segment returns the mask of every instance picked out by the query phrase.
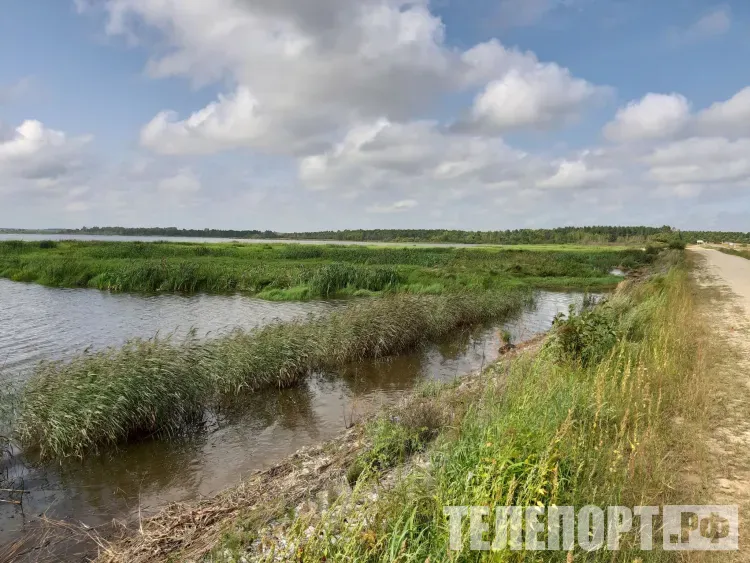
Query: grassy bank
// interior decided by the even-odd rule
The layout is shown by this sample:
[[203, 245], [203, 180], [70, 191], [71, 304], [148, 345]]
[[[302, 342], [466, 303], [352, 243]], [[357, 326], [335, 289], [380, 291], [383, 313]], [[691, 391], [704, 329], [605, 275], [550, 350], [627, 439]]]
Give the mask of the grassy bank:
[[735, 249], [723, 247], [713, 247], [721, 252], [726, 254], [741, 257], [750, 260], [750, 250], [746, 249]]
[[220, 409], [223, 398], [236, 396], [268, 386], [286, 387], [294, 384], [314, 370], [332, 370], [352, 362], [395, 354], [441, 338], [462, 327], [505, 317], [519, 311], [530, 298], [528, 293], [515, 291], [503, 293], [460, 294], [451, 296], [394, 296], [357, 302], [328, 316], [297, 322], [279, 323], [249, 332], [239, 331], [202, 343], [193, 336], [179, 342], [161, 338], [131, 341], [122, 347], [78, 356], [70, 361], [41, 364], [23, 390], [17, 431], [21, 442], [28, 448], [38, 449], [45, 458], [79, 457], [103, 447], [151, 436], [169, 436], [188, 431], [192, 425], [201, 423], [208, 409]]
[[[389, 413], [368, 425], [366, 445], [344, 473], [355, 489], [330, 497], [325, 510], [302, 510], [286, 516], [282, 505], [273, 516], [260, 506], [237, 510], [218, 545], [205, 560], [226, 562], [244, 556], [254, 560], [337, 561], [571, 561], [677, 561], [670, 552], [639, 552], [633, 542], [638, 536], [626, 536], [620, 552], [573, 553], [559, 552], [447, 552], [448, 525], [443, 506], [548, 506], [697, 504], [702, 500], [699, 486], [681, 478], [684, 471], [701, 462], [705, 446], [694, 438], [704, 432], [708, 382], [706, 335], [694, 309], [694, 297], [680, 253], [674, 253], [659, 275], [626, 288], [597, 309], [559, 323], [540, 351], [509, 364], [499, 363], [485, 372], [471, 391], [456, 386], [430, 391], [413, 399], [400, 413]], [[420, 461], [402, 473], [397, 467], [417, 454]]]
[[116, 291], [157, 292], [243, 292], [267, 299], [294, 300], [350, 295], [369, 295], [382, 292], [399, 292], [417, 294], [440, 294], [449, 292], [499, 290], [521, 286], [547, 288], [589, 288], [613, 286], [620, 280], [608, 273], [614, 268], [634, 269], [649, 263], [654, 255], [638, 249], [595, 247], [520, 249], [392, 248], [331, 245], [255, 244], [220, 244], [52, 241], [32, 242], [0, 241], [0, 277], [58, 287], [85, 287]]

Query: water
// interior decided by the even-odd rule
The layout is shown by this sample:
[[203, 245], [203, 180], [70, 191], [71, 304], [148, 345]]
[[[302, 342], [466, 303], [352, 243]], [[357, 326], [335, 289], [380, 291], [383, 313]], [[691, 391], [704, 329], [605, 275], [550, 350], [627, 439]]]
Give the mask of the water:
[[441, 247], [456, 248], [481, 246], [475, 244], [453, 243], [405, 243], [370, 241], [365, 242], [328, 240], [305, 240], [265, 239], [239, 239], [217, 238], [186, 237], [148, 236], [91, 235], [87, 234], [72, 235], [58, 234], [7, 234], [0, 233], [0, 240], [16, 240], [31, 241], [54, 240], [103, 241], [123, 241], [158, 242], [156, 241], [199, 243], [230, 243], [263, 244], [278, 244], [283, 243], [292, 244], [315, 245], [327, 244], [340, 245], [373, 246], [390, 246], [401, 247], [405, 246], [420, 247]]
[[289, 320], [307, 315], [323, 313], [341, 305], [343, 301], [291, 302], [277, 303], [241, 296], [204, 295], [186, 296], [175, 294], [143, 295], [110, 293], [86, 289], [57, 289], [0, 279], [0, 367], [13, 377], [43, 359], [63, 359], [88, 347], [96, 349], [119, 344], [132, 337], [150, 337], [157, 333], [183, 335], [194, 327], [200, 336], [220, 334], [236, 327], [251, 328], [263, 325], [275, 320]]
[[[417, 385], [428, 380], [446, 381], [477, 370], [498, 357], [499, 330], [508, 329], [517, 343], [547, 330], [555, 315], [582, 301], [583, 294], [540, 292], [537, 306], [502, 326], [486, 327], [459, 334], [440, 344], [384, 362], [368, 362], [331, 374], [318, 374], [292, 390], [260, 392], [243, 400], [243, 409], [218, 422], [187, 443], [146, 442], [125, 447], [117, 453], [91, 458], [84, 462], [42, 467], [20, 457], [5, 469], [31, 493], [24, 496], [23, 508], [0, 503], [0, 544], [17, 539], [33, 527], [39, 515], [95, 526], [131, 516], [134, 511], [152, 512], [168, 502], [189, 500], [210, 495], [239, 482], [244, 475], [276, 464], [301, 447], [330, 439], [342, 432], [349, 423], [404, 396]], [[310, 313], [323, 314], [339, 306], [341, 302], [275, 303], [239, 296], [200, 295], [189, 297], [166, 295], [153, 296], [113, 294], [91, 290], [66, 290], [0, 280], [0, 348], [7, 378], [23, 378], [38, 360], [64, 358], [89, 346], [96, 348], [119, 344], [128, 338], [196, 328], [199, 335], [213, 335], [236, 327], [251, 328], [279, 319], [293, 319]]]

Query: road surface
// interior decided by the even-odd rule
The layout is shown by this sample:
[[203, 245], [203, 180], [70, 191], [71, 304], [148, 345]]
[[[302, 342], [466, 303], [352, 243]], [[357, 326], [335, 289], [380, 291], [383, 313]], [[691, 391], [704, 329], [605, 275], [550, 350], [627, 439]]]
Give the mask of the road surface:
[[694, 273], [700, 285], [728, 291], [719, 295], [704, 295], [699, 301], [706, 315], [711, 332], [710, 340], [719, 349], [709, 353], [710, 360], [705, 369], [711, 370], [713, 384], [708, 391], [710, 400], [709, 413], [712, 429], [705, 439], [709, 456], [704, 467], [691, 469], [695, 477], [706, 485], [711, 503], [722, 505], [738, 505], [740, 518], [740, 551], [728, 553], [716, 560], [731, 563], [750, 562], [750, 260], [711, 249], [695, 247], [689, 248], [706, 259]]
[[720, 278], [720, 284], [726, 285], [736, 295], [738, 304], [742, 304], [750, 321], [750, 260], [744, 258], [723, 253], [717, 250], [702, 248], [691, 248], [691, 250], [698, 253], [706, 258], [708, 268], [710, 273]]

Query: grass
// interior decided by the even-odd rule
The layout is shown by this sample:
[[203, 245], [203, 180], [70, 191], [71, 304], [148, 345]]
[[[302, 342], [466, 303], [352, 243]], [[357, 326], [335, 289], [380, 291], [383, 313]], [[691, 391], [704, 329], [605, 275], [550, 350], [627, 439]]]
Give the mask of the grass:
[[[704, 445], [694, 438], [703, 431], [710, 381], [704, 329], [695, 311], [694, 296], [681, 252], [673, 252], [661, 267], [663, 272], [642, 283], [632, 283], [604, 304], [568, 321], [560, 320], [540, 352], [507, 364], [497, 364], [482, 375], [482, 382], [469, 397], [454, 386], [431, 392], [405, 407], [409, 417], [384, 415], [368, 426], [369, 444], [351, 464], [346, 477], [355, 489], [323, 511], [286, 518], [284, 542], [259, 543], [247, 539], [262, 537], [263, 531], [227, 532], [227, 541], [219, 545], [207, 560], [222, 561], [251, 553], [257, 560], [334, 561], [571, 561], [677, 561], [672, 552], [639, 552], [632, 535], [619, 552], [568, 553], [563, 552], [447, 552], [448, 525], [443, 506], [581, 506], [695, 504], [702, 500], [700, 487], [680, 478], [682, 473], [705, 454]], [[417, 453], [423, 460], [404, 472], [392, 470]]]
[[720, 247], [711, 247], [717, 250], [726, 254], [741, 257], [746, 259], [750, 259], [750, 251], [746, 248], [741, 250], [732, 248]]
[[0, 276], [16, 281], [32, 282], [55, 287], [85, 287], [111, 291], [209, 293], [241, 292], [272, 300], [295, 300], [399, 292], [417, 294], [438, 294], [465, 291], [501, 290], [518, 286], [544, 288], [578, 288], [613, 287], [620, 279], [608, 273], [614, 268], [635, 269], [650, 263], [655, 254], [634, 248], [557, 246], [505, 248], [427, 248], [278, 244], [224, 244], [52, 241], [31, 242], [0, 241]]
[[67, 362], [48, 362], [40, 365], [21, 393], [17, 434], [21, 443], [31, 449], [38, 450], [43, 458], [80, 457], [103, 448], [146, 437], [178, 435], [201, 423], [207, 410], [220, 408], [223, 399], [271, 386], [288, 387], [315, 370], [332, 370], [363, 359], [389, 356], [442, 338], [461, 327], [505, 317], [519, 311], [530, 298], [528, 292], [484, 293], [478, 294], [463, 293], [450, 296], [420, 296], [400, 295], [355, 302], [342, 311], [297, 322], [279, 323], [248, 332], [239, 331], [202, 343], [192, 335], [180, 341], [164, 338], [132, 340], [122, 347], [81, 355]]

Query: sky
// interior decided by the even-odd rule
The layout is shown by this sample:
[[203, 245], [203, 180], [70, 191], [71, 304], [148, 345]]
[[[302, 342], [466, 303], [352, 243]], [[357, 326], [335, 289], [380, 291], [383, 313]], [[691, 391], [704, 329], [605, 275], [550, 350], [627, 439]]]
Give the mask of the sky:
[[366, 0], [5, 0], [0, 6], [0, 228], [48, 228], [115, 225], [301, 231], [358, 228], [429, 228], [493, 230], [581, 225], [671, 225], [679, 229], [750, 230], [750, 2], [738, 0]]

